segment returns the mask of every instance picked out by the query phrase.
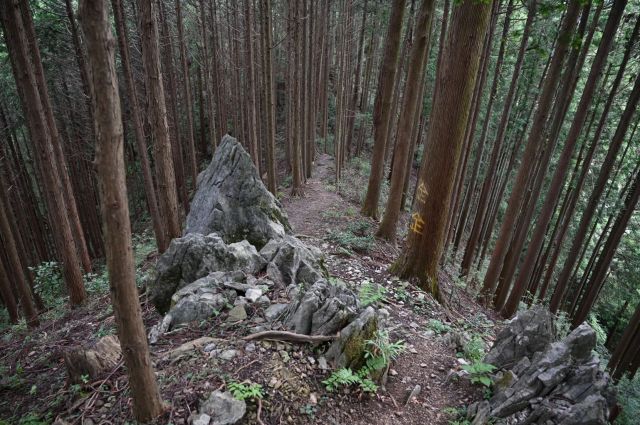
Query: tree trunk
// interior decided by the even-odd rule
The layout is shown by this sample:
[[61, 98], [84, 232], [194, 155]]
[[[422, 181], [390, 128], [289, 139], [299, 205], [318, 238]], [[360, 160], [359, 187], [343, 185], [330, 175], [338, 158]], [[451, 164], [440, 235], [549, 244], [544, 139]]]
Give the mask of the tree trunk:
[[413, 142], [411, 134], [417, 117], [416, 112], [419, 102], [423, 99], [419, 96], [423, 82], [424, 71], [428, 54], [430, 27], [431, 20], [433, 16], [434, 4], [433, 0], [423, 0], [415, 28], [415, 36], [411, 50], [404, 95], [399, 124], [389, 196], [384, 215], [376, 235], [390, 241], [395, 242], [398, 217], [400, 212], [405, 176], [409, 171], [406, 166], [410, 147]]
[[114, 313], [124, 360], [127, 367], [133, 400], [134, 415], [139, 422], [148, 422], [159, 416], [164, 409], [151, 362], [135, 280], [135, 273], [125, 176], [123, 149], [123, 134], [114, 53], [115, 42], [112, 35], [106, 5], [103, 0], [83, 0], [80, 5], [80, 14], [89, 52], [90, 78], [95, 107], [95, 127], [97, 136], [96, 163], [98, 173], [107, 262]]
[[393, 96], [393, 87], [398, 64], [398, 57], [405, 4], [405, 0], [393, 0], [383, 59], [373, 113], [374, 141], [371, 162], [371, 170], [368, 182], [367, 191], [361, 213], [366, 216], [376, 218], [378, 217], [378, 207], [384, 170], [385, 155], [388, 129], [390, 122], [391, 101]]
[[147, 147], [138, 99], [137, 90], [133, 74], [129, 50], [129, 43], [123, 6], [121, 0], [112, 0], [112, 5], [118, 40], [121, 61], [129, 98], [133, 126], [140, 165], [142, 172], [146, 198], [149, 211], [159, 252], [162, 253], [167, 249], [169, 244], [163, 228], [164, 225], [160, 213], [150, 164], [147, 151]]
[[497, 280], [505, 258], [515, 225], [516, 220], [519, 214], [525, 194], [525, 186], [534, 163], [533, 159], [544, 140], [544, 128], [558, 83], [563, 62], [570, 44], [580, 9], [580, 2], [576, 0], [571, 0], [560, 31], [556, 48], [553, 54], [538, 103], [529, 135], [514, 184], [507, 205], [500, 231], [484, 281], [482, 292], [484, 301], [488, 302], [492, 297], [497, 285]]
[[261, 25], [263, 65], [263, 80], [265, 96], [266, 130], [267, 176], [267, 185], [271, 193], [275, 194], [277, 190], [277, 181], [275, 159], [275, 129], [276, 125], [275, 112], [276, 107], [273, 76], [273, 58], [272, 35], [271, 10], [271, 0], [260, 0], [262, 8]]
[[402, 278], [417, 277], [422, 288], [431, 292], [435, 298], [441, 300], [438, 278], [438, 264], [442, 254], [448, 210], [453, 188], [456, 165], [459, 160], [475, 82], [480, 60], [483, 39], [488, 27], [493, 5], [465, 0], [453, 10], [451, 28], [446, 44], [446, 55], [436, 78], [438, 88], [429, 126], [428, 139], [418, 180], [417, 199], [417, 209], [412, 216], [406, 251], [392, 267]]
[[[41, 97], [34, 69], [29, 59], [28, 43], [18, 1], [12, 0], [1, 3], [0, 11], [6, 44], [9, 48], [12, 67], [27, 120], [32, 143], [38, 158], [38, 164], [42, 172], [42, 179], [45, 189], [45, 198], [49, 213], [56, 225], [52, 227], [57, 252], [62, 263], [66, 283], [72, 306], [78, 306], [85, 301], [86, 295], [71, 225], [67, 217], [68, 211], [64, 196], [64, 188], [57, 167], [56, 155], [52, 142], [52, 134], [49, 127], [45, 110], [47, 104]], [[34, 43], [33, 48], [38, 49]]]
[[142, 53], [148, 102], [148, 110], [151, 134], [154, 144], [159, 206], [164, 222], [165, 240], [170, 241], [174, 238], [179, 237], [181, 233], [176, 186], [173, 164], [172, 147], [170, 142], [162, 74], [160, 63], [158, 28], [155, 10], [155, 0], [138, 0], [140, 27], [142, 35]]

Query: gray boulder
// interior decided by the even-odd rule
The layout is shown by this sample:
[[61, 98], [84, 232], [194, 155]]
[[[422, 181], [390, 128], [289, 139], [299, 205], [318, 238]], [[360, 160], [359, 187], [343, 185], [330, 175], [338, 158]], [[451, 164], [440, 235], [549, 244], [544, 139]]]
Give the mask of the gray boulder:
[[260, 251], [260, 255], [269, 263], [267, 266], [267, 274], [272, 280], [285, 286], [292, 284], [312, 284], [327, 274], [324, 269], [322, 253], [317, 248], [306, 245], [298, 239], [292, 236], [285, 236], [285, 237], [269, 241]]
[[160, 313], [166, 313], [171, 305], [171, 298], [176, 291], [190, 283], [217, 271], [241, 271], [251, 274], [258, 273], [264, 269], [266, 262], [253, 246], [246, 241], [227, 244], [216, 234], [203, 235], [199, 234], [189, 234], [184, 237], [172, 241], [167, 251], [159, 258], [157, 266], [157, 277], [151, 286], [151, 300]]
[[[537, 309], [518, 315], [499, 335], [485, 362], [497, 361], [496, 365], [504, 369], [498, 373], [510, 379], [500, 379], [500, 385], [494, 385], [494, 395], [489, 401], [471, 406], [469, 410], [470, 417], [476, 416], [472, 423], [478, 425], [489, 423], [503, 424], [590, 425], [604, 425], [608, 423], [609, 412], [616, 402], [615, 395], [610, 377], [600, 369], [600, 361], [593, 351], [596, 344], [595, 331], [585, 322], [563, 339], [554, 343], [551, 329], [543, 311]], [[495, 351], [504, 350], [502, 354]]]
[[199, 413], [203, 413], [209, 415], [211, 420], [210, 425], [230, 425], [238, 423], [244, 416], [246, 412], [246, 402], [236, 399], [228, 392], [213, 391], [208, 399], [201, 403], [199, 410]]
[[305, 291], [299, 293], [296, 298], [290, 305], [283, 321], [286, 328], [296, 333], [310, 335], [331, 335], [336, 333], [354, 319], [358, 312], [359, 304], [357, 296], [350, 290], [344, 286], [331, 284], [321, 278]]
[[291, 231], [287, 216], [278, 201], [265, 187], [249, 155], [235, 138], [225, 135], [216, 150], [213, 158], [206, 170], [201, 173], [186, 221], [185, 235], [195, 233], [206, 235], [212, 233], [220, 235], [227, 244], [246, 240], [260, 250], [270, 239], [282, 237]]
[[553, 323], [551, 313], [543, 307], [535, 307], [534, 308], [523, 312], [519, 312], [517, 316], [510, 320], [506, 327], [500, 331], [493, 346], [486, 357], [485, 362], [492, 364], [499, 368], [509, 369], [515, 365], [521, 359], [525, 357], [531, 358], [534, 353], [544, 350], [553, 340]]

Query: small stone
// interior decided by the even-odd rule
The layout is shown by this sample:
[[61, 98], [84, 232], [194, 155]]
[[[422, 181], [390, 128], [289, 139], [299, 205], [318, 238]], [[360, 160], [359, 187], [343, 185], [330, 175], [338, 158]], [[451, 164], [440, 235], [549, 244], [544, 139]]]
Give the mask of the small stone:
[[191, 424], [194, 425], [209, 425], [211, 418], [208, 414], [202, 413], [200, 414], [196, 414], [193, 418]]
[[326, 358], [322, 356], [323, 357], [319, 357], [318, 362], [318, 367], [322, 370], [328, 370], [328, 364]]
[[262, 295], [262, 290], [258, 288], [250, 288], [246, 290], [245, 294], [245, 298], [252, 303], [256, 302]]
[[398, 372], [394, 369], [389, 369], [389, 374], [392, 376], [397, 376], [398, 374]]
[[409, 352], [413, 354], [418, 354], [418, 351], [412, 346], [411, 345], [408, 349]]
[[314, 357], [310, 356], [308, 356], [307, 359], [308, 363], [312, 365], [314, 365], [316, 361]]
[[230, 322], [239, 322], [244, 320], [247, 318], [247, 314], [245, 308], [241, 305], [237, 305], [229, 311], [227, 321]]
[[408, 326], [412, 328], [415, 329], [419, 328], [419, 324], [415, 322], [410, 322]]
[[204, 352], [208, 352], [207, 353], [212, 351], [216, 348], [216, 344], [214, 343], [210, 343], [206, 345], [204, 349]]
[[246, 344], [244, 349], [245, 349], [246, 352], [254, 352], [256, 349], [256, 347], [254, 343], [249, 343], [247, 344]]
[[318, 403], [316, 394], [315, 393], [311, 393], [309, 399], [310, 404], [312, 405], [316, 405]]
[[238, 353], [238, 351], [236, 350], [230, 349], [228, 350], [224, 350], [219, 356], [220, 359], [228, 361], [234, 358]]
[[421, 386], [419, 385], [415, 385], [414, 387], [407, 398], [405, 405], [409, 404], [410, 402], [420, 394], [421, 390]]
[[234, 306], [244, 305], [248, 304], [248, 300], [244, 297], [242, 296], [240, 296], [236, 298], [234, 302]]
[[286, 363], [290, 361], [290, 357], [287, 351], [281, 350], [283, 351], [279, 351], [279, 354], [282, 359], [284, 363]]
[[420, 367], [424, 368], [428, 366], [426, 363], [422, 363], [421, 362]]
[[272, 304], [266, 309], [264, 313], [267, 320], [272, 321], [279, 317], [288, 306], [288, 304]]
[[269, 298], [267, 296], [263, 295], [257, 300], [257, 304], [264, 306], [269, 306], [270, 302], [271, 302]]
[[469, 365], [469, 362], [463, 358], [458, 358], [457, 360], [458, 364], [463, 365]]
[[246, 412], [246, 402], [235, 399], [230, 393], [226, 392], [214, 391], [207, 400], [202, 403], [200, 409], [204, 413], [210, 415], [213, 425], [228, 425], [237, 423], [242, 419]]

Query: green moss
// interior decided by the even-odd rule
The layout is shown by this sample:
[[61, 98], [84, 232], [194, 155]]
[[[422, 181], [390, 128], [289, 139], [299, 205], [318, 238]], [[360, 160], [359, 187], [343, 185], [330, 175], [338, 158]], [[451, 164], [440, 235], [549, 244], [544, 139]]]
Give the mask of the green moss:
[[378, 330], [378, 323], [375, 319], [368, 322], [360, 332], [351, 336], [345, 345], [344, 351], [346, 358], [346, 364], [354, 370], [360, 369], [365, 363], [365, 356], [366, 341], [371, 340], [376, 334]]

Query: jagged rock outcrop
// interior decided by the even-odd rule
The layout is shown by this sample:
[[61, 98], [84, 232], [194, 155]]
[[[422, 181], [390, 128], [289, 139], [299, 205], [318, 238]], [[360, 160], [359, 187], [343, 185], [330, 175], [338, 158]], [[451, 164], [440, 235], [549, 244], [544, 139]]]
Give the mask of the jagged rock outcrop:
[[524, 357], [532, 358], [535, 353], [544, 350], [553, 340], [553, 322], [551, 314], [548, 310], [542, 307], [538, 306], [520, 313], [505, 327], [500, 331], [492, 348], [485, 358], [485, 362], [492, 364], [499, 368], [508, 369], [512, 367]]
[[604, 425], [608, 423], [609, 412], [615, 404], [615, 393], [608, 373], [601, 370], [598, 356], [592, 352], [596, 345], [596, 334], [587, 323], [581, 325], [560, 341], [554, 342], [549, 312], [538, 309], [519, 314], [500, 334], [485, 360], [501, 367], [494, 380], [494, 394], [491, 400], [470, 406], [469, 413], [473, 425], [481, 425], [489, 423], [502, 424], [589, 425]]
[[243, 271], [250, 274], [260, 273], [268, 263], [247, 240], [226, 244], [221, 237], [215, 234], [204, 235], [193, 233], [172, 241], [168, 250], [159, 258], [157, 266], [157, 277], [151, 288], [151, 300], [161, 313], [167, 312], [171, 305], [171, 298], [175, 292], [186, 285], [206, 276], [213, 272], [226, 271]]
[[[150, 343], [156, 343], [163, 333], [193, 321], [199, 321], [223, 313], [227, 322], [237, 323], [255, 319], [250, 315], [258, 315], [262, 329], [285, 330], [307, 335], [340, 335], [332, 343], [325, 358], [336, 367], [358, 367], [363, 363], [366, 340], [372, 339], [384, 323], [386, 312], [371, 307], [363, 309], [354, 293], [343, 285], [330, 283], [324, 266], [322, 252], [291, 235], [287, 217], [277, 200], [270, 194], [262, 183], [249, 156], [235, 139], [225, 136], [207, 170], [200, 176], [184, 236], [171, 242], [170, 247], [159, 259], [156, 280], [150, 285], [151, 300], [159, 311], [166, 314], [160, 323], [153, 327], [149, 335]], [[270, 290], [288, 290], [290, 305], [276, 304], [270, 309]], [[245, 304], [254, 304], [246, 310]]]
[[212, 161], [199, 177], [196, 191], [186, 221], [185, 235], [193, 233], [204, 234], [217, 233], [227, 244], [246, 240], [260, 250], [271, 239], [280, 238], [291, 231], [287, 216], [279, 202], [265, 187], [249, 155], [235, 138], [225, 135], [216, 150]]

